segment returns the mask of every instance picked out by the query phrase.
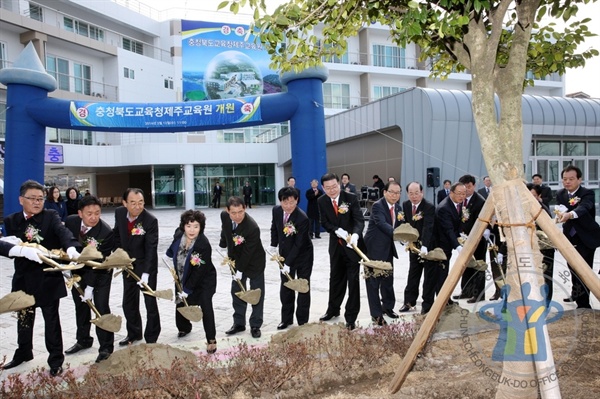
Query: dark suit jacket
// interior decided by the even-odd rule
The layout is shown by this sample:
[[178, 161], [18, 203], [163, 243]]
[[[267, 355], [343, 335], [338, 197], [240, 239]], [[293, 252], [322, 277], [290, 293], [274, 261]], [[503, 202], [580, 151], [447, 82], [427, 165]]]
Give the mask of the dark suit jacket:
[[121, 248], [127, 252], [130, 258], [135, 258], [134, 264], [134, 271], [139, 277], [143, 273], [153, 274], [158, 272], [158, 257], [157, 250], [159, 235], [158, 220], [150, 213], [145, 208], [135, 221], [135, 226], [140, 225], [145, 232], [143, 235], [132, 235], [128, 229], [127, 208], [123, 207], [118, 207], [115, 211], [115, 222], [113, 230], [114, 234], [114, 248]]
[[307, 215], [298, 206], [289, 216], [288, 223], [292, 223], [296, 229], [296, 233], [286, 236], [283, 231], [283, 208], [277, 204], [272, 211], [271, 238], [271, 246], [279, 246], [279, 254], [285, 258], [284, 263], [291, 267], [298, 267], [301, 265], [312, 265], [314, 258], [313, 244], [310, 238], [310, 227]]
[[446, 190], [442, 188], [442, 189], [437, 192], [437, 204], [440, 204], [443, 199], [447, 197], [447, 195], [445, 191]]
[[325, 193], [321, 189], [317, 187], [317, 193], [315, 193], [312, 187], [306, 191], [305, 195], [308, 201], [306, 215], [311, 219], [319, 220], [319, 211], [317, 202], [318, 198], [322, 196]]
[[[254, 278], [264, 272], [266, 261], [266, 255], [260, 239], [260, 229], [256, 222], [251, 216], [246, 213], [244, 218], [234, 232], [231, 219], [229, 215], [226, 211], [221, 211], [221, 237], [219, 246], [222, 248], [227, 248], [227, 253], [230, 258], [235, 261], [235, 269], [244, 273], [247, 277]], [[244, 241], [236, 246], [233, 239], [234, 235], [243, 237]]]
[[[81, 247], [70, 231], [63, 225], [57, 212], [53, 210], [44, 210], [27, 221], [21, 211], [10, 215], [4, 219], [7, 236], [13, 235], [25, 242], [35, 242], [27, 239], [25, 233], [29, 226], [38, 230], [38, 235], [44, 239], [39, 243], [49, 250], [54, 249], [61, 249], [65, 250], [70, 247], [74, 247], [81, 251]], [[34, 296], [37, 306], [45, 306], [62, 297], [66, 296], [66, 289], [62, 274], [58, 272], [44, 272], [41, 265], [22, 257], [14, 259], [15, 269], [12, 284], [12, 292], [22, 290], [26, 293]]]
[[[97, 243], [96, 248], [102, 253], [104, 257], [109, 256], [114, 246], [114, 234], [112, 229], [107, 223], [100, 219], [99, 223], [88, 231], [85, 235], [81, 236], [81, 225], [82, 219], [77, 215], [71, 215], [67, 217], [65, 225], [84, 249], [88, 245]], [[96, 270], [88, 268], [84, 268], [74, 272], [81, 276], [85, 285], [95, 287], [98, 275], [103, 275], [111, 272], [104, 270]]]
[[457, 239], [459, 237], [461, 230], [461, 217], [458, 213], [453, 202], [448, 195], [436, 208], [435, 213], [435, 221], [434, 228], [437, 245], [447, 253], [451, 252], [455, 248], [460, 245]]
[[[471, 197], [467, 205], [467, 209], [469, 213], [469, 219], [462, 223], [462, 229], [461, 231], [468, 235], [471, 231], [485, 203], [485, 200], [482, 196], [475, 192]], [[474, 255], [477, 260], [485, 260], [487, 245], [485, 239], [481, 238], [475, 251]]]
[[422, 217], [418, 220], [413, 220], [412, 213], [412, 203], [408, 200], [404, 202], [402, 206], [406, 221], [414, 228], [418, 230], [419, 234], [419, 240], [422, 246], [426, 246], [429, 250], [433, 249], [434, 237], [435, 211], [435, 206], [424, 198], [423, 198], [416, 210], [417, 211], [416, 215], [421, 214]]
[[[357, 193], [356, 187], [354, 184], [350, 183], [349, 182], [346, 186], [342, 184], [340, 184], [341, 190], [346, 191], [352, 193], [356, 195]], [[349, 190], [346, 190], [347, 189]]]
[[338, 210], [344, 204], [348, 205], [348, 211], [345, 213], [338, 212], [336, 217], [331, 198], [326, 195], [321, 196], [318, 200], [320, 219], [321, 224], [329, 234], [329, 253], [332, 257], [338, 247], [345, 248], [347, 256], [354, 257], [359, 261], [359, 257], [353, 249], [338, 244], [338, 238], [335, 233], [338, 228], [342, 228], [350, 234], [358, 233], [359, 239], [358, 245], [361, 250], [366, 250], [362, 236], [362, 232], [364, 228], [364, 218], [358, 202], [357, 196], [340, 190], [338, 206]]
[[485, 199], [487, 199], [489, 194], [487, 190], [486, 191], [486, 187], [482, 187], [476, 192], [478, 193]]
[[557, 204], [566, 206], [569, 212], [574, 211], [578, 217], [567, 221], [563, 225], [563, 232], [567, 239], [572, 240], [570, 233], [572, 228], [575, 228], [576, 235], [585, 246], [592, 249], [600, 246], [600, 227], [595, 220], [595, 197], [593, 191], [584, 187], [580, 186], [574, 194], [579, 200], [576, 204], [570, 205], [567, 190], [563, 189], [559, 190], [556, 196]]
[[402, 223], [397, 216], [402, 209], [398, 203], [393, 204], [395, 217], [392, 221], [388, 204], [385, 198], [381, 198], [373, 204], [366, 233], [364, 238], [367, 250], [367, 255], [370, 259], [375, 260], [390, 261], [393, 257], [398, 258], [397, 251], [393, 239], [393, 229]]
[[[193, 246], [188, 252], [184, 266], [183, 275], [180, 277], [183, 291], [188, 294], [187, 301], [190, 305], [199, 305], [201, 296], [211, 295], [216, 292], [217, 279], [216, 274], [216, 270], [212, 262], [212, 248], [206, 236], [202, 233], [197, 238]], [[175, 270], [178, 270], [177, 256], [183, 234], [181, 230], [177, 229], [173, 241], [165, 254], [172, 259]], [[190, 260], [196, 253], [200, 257], [201, 263], [197, 265], [191, 265]]]
[[549, 186], [543, 185], [541, 187], [541, 195], [542, 201], [545, 205], [549, 207], [553, 197], [552, 189]]

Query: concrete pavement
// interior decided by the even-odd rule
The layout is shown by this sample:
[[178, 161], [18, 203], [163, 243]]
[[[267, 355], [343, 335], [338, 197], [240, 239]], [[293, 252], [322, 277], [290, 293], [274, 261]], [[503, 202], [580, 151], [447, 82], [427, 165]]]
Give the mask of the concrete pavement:
[[[220, 231], [219, 209], [202, 209], [208, 219], [205, 232], [213, 247], [213, 262], [218, 271], [217, 291], [213, 298], [216, 322], [218, 349], [223, 349], [244, 341], [251, 343], [267, 342], [273, 334], [277, 333], [276, 327], [280, 321], [279, 285], [281, 280], [276, 262], [268, 261], [265, 273], [265, 298], [263, 335], [259, 340], [251, 338], [250, 329], [228, 338], [224, 333], [232, 324], [232, 308], [230, 290], [231, 279], [229, 271], [225, 266], [220, 266], [222, 257], [217, 253]], [[328, 255], [328, 233], [322, 233], [323, 238], [313, 240], [315, 256], [311, 285], [311, 301], [310, 322], [317, 322], [326, 309], [328, 300], [329, 266]], [[162, 330], [158, 342], [197, 352], [206, 350], [205, 337], [201, 323], [195, 323], [191, 335], [178, 339], [174, 320], [175, 302], [158, 299]], [[9, 374], [27, 372], [37, 367], [47, 367], [47, 353], [44, 342], [44, 320], [38, 309], [34, 330], [34, 359], [8, 371], [0, 372], [0, 381]], [[160, 257], [164, 255], [172, 240], [173, 233], [179, 223], [181, 209], [160, 210], [149, 210], [159, 219], [160, 237], [158, 251]], [[17, 346], [16, 319], [14, 312], [0, 315], [0, 357], [5, 356], [10, 361]], [[64, 350], [74, 344], [76, 331], [73, 301], [70, 294], [60, 302], [60, 310]], [[395, 263], [394, 282], [397, 302], [395, 310], [402, 306], [408, 268], [408, 254], [401, 245], [396, 244], [400, 257]], [[554, 299], [564, 305], [564, 309], [572, 309], [575, 305], [563, 303], [562, 299], [570, 293], [570, 281], [561, 278], [567, 274], [566, 263], [561, 255], [557, 252], [554, 272], [555, 284]], [[247, 211], [259, 224], [264, 248], [268, 248], [270, 241], [271, 206], [255, 206]], [[93, 326], [94, 347], [72, 355], [66, 355], [65, 363], [73, 367], [93, 364], [98, 352], [98, 345]], [[0, 297], [10, 292], [13, 269], [12, 261], [6, 258], [0, 258]], [[110, 305], [113, 314], [122, 316], [122, 279], [119, 275], [113, 282]], [[361, 310], [357, 321], [360, 326], [368, 326], [371, 322], [364, 283], [361, 282]], [[171, 276], [163, 262], [159, 260], [158, 289], [173, 288]], [[103, 219], [110, 225], [114, 225], [114, 208], [103, 208]], [[118, 343], [126, 334], [124, 319], [121, 331], [115, 334], [115, 351], [120, 350]], [[486, 299], [495, 292], [490, 278], [486, 283]], [[488, 302], [471, 305], [462, 300], [459, 304], [470, 311]], [[594, 271], [598, 271], [600, 260], [600, 251], [596, 251]], [[600, 309], [599, 301], [593, 297], [592, 306], [596, 309]], [[141, 314], [145, 325], [145, 309], [141, 300]], [[344, 322], [343, 317], [338, 317], [328, 323]], [[455, 288], [454, 294], [459, 294], [459, 288]], [[405, 317], [412, 317], [414, 312]]]

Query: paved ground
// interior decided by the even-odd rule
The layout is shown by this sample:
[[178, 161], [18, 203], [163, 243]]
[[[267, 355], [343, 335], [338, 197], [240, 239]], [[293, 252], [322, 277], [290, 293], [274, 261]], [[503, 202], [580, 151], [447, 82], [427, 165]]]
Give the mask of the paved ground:
[[[217, 268], [218, 284], [214, 300], [218, 345], [221, 350], [242, 340], [252, 342], [267, 342], [276, 331], [276, 327], [280, 321], [279, 274], [277, 264], [268, 260], [265, 275], [265, 299], [263, 337], [259, 340], [252, 339], [249, 329], [229, 339], [224, 333], [232, 324], [232, 308], [229, 290], [231, 278], [228, 269], [220, 265], [221, 258], [217, 252], [220, 230], [219, 209], [202, 209], [207, 217], [206, 234], [213, 246], [213, 261]], [[325, 232], [320, 240], [313, 239], [315, 259], [311, 283], [312, 301], [310, 321], [315, 322], [326, 311], [328, 296], [329, 266], [327, 248], [329, 235]], [[158, 342], [196, 351], [205, 349], [205, 337], [201, 322], [195, 325], [192, 333], [178, 340], [174, 319], [174, 303], [158, 299], [162, 328]], [[44, 343], [44, 325], [41, 313], [38, 309], [34, 331], [34, 359], [9, 371], [19, 373], [26, 372], [38, 366], [46, 367], [47, 354]], [[0, 315], [0, 355], [10, 360], [17, 346], [15, 313]], [[159, 256], [163, 255], [171, 242], [173, 233], [179, 222], [180, 210], [153, 210], [154, 214], [158, 217], [160, 229]], [[60, 307], [64, 348], [68, 348], [75, 343], [75, 323], [73, 302], [70, 295], [61, 300]], [[396, 312], [402, 304], [408, 266], [408, 255], [398, 243], [400, 258], [395, 263], [395, 290], [397, 299]], [[564, 304], [562, 300], [570, 290], [570, 281], [563, 285], [563, 277], [566, 271], [566, 265], [561, 255], [557, 253], [555, 267], [555, 299], [567, 309], [575, 308], [570, 304]], [[268, 249], [271, 210], [269, 206], [255, 207], [247, 211], [254, 217], [261, 228], [263, 245]], [[0, 261], [0, 297], [10, 292], [13, 266], [9, 259], [3, 257]], [[93, 363], [97, 355], [98, 346], [96, 340], [92, 348], [66, 357], [66, 362], [74, 366]], [[122, 315], [122, 280], [120, 276], [113, 280], [111, 295], [112, 314]], [[365, 286], [361, 282], [361, 309], [358, 320], [359, 326], [368, 326], [370, 322]], [[158, 289], [172, 288], [171, 276], [164, 264], [159, 262]], [[111, 226], [114, 222], [113, 208], [107, 208], [103, 210], [104, 218]], [[598, 271], [600, 264], [600, 251], [596, 251], [594, 270]], [[123, 326], [120, 333], [115, 334], [115, 340], [120, 341], [126, 335], [123, 321]], [[490, 298], [494, 289], [488, 278], [486, 297]], [[476, 308], [462, 300], [460, 305], [470, 310]], [[599, 300], [593, 299], [592, 306], [600, 310]], [[9, 372], [0, 372], [1, 381]], [[343, 322], [343, 316], [330, 322]], [[142, 316], [144, 319], [145, 310], [142, 303]], [[114, 350], [120, 350], [116, 342]], [[478, 307], [487, 302], [479, 302]]]

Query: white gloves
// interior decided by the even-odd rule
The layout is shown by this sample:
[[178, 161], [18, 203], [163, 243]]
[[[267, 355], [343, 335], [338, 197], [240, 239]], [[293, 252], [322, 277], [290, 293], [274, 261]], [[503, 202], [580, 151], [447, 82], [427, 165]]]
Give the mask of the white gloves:
[[359, 237], [358, 234], [354, 233], [351, 236], [350, 242], [351, 246], [354, 245], [358, 245], [358, 241]]
[[20, 245], [22, 242], [22, 240], [15, 236], [4, 236], [6, 237], [1, 237], [0, 240], [7, 242], [14, 245]]
[[502, 253], [498, 253], [496, 258], [496, 262], [498, 265], [502, 265], [503, 261], [503, 259], [504, 255]]
[[269, 249], [269, 253], [274, 254], [278, 253], [277, 252], [277, 247], [273, 246], [270, 246]]
[[85, 302], [86, 301], [92, 300], [92, 297], [94, 288], [91, 286], [87, 286], [85, 289], [84, 293], [85, 294], [80, 296], [81, 300]]
[[178, 298], [182, 300], [188, 297], [188, 294], [184, 292], [178, 292], [177, 294]]
[[428, 252], [428, 251], [427, 247], [423, 246], [420, 249], [419, 255], [422, 256], [426, 256]]
[[284, 265], [282, 269], [281, 268], [281, 273], [284, 274], [288, 273], [288, 275], [290, 271], [290, 267], [288, 265]]
[[137, 282], [137, 285], [141, 287], [144, 287], [144, 284], [148, 285], [149, 274], [147, 273], [142, 273], [141, 277], [139, 282]]
[[347, 231], [341, 228], [338, 228], [335, 232], [336, 236], [337, 236], [343, 240], [346, 241], [348, 235], [349, 235]]
[[460, 245], [456, 247], [455, 250], [459, 255], [460, 253], [463, 248], [463, 247], [464, 246]]
[[66, 252], [69, 257], [73, 260], [77, 260], [79, 258], [80, 254], [75, 248], [76, 247], [69, 247]]
[[11, 257], [23, 257], [28, 259], [28, 260], [36, 262], [41, 264], [42, 260], [38, 257], [38, 253], [42, 253], [38, 249], [31, 247], [27, 247], [16, 245], [10, 249], [8, 256]]
[[555, 212], [562, 213], [560, 214], [567, 212], [568, 208], [564, 205], [563, 204], [559, 205], [555, 205]]
[[483, 233], [483, 236], [486, 241], [489, 241], [491, 232], [489, 229], [485, 229]]
[[240, 271], [236, 271], [236, 273], [232, 276], [233, 278], [233, 280], [241, 280], [243, 276], [243, 273]]
[[73, 276], [71, 271], [69, 270], [65, 270], [67, 271], [62, 271], [63, 276], [67, 279], [71, 279]]

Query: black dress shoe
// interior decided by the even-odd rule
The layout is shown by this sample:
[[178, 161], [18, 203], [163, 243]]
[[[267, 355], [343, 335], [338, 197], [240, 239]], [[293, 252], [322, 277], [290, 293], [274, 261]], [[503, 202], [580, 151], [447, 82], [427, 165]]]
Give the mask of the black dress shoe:
[[230, 329], [225, 332], [226, 335], [231, 335], [235, 334], [239, 332], [242, 332], [246, 330], [245, 326], [237, 325], [234, 324]]
[[480, 296], [476, 297], [472, 297], [467, 300], [467, 303], [471, 304], [476, 303], [480, 301], [485, 301], [485, 297], [483, 296]]
[[142, 337], [136, 338], [125, 337], [122, 341], [119, 342], [119, 346], [127, 346], [134, 343], [135, 341], [139, 341], [143, 338]]
[[428, 310], [422, 309], [420, 313], [421, 315], [425, 315], [429, 312], [429, 308]]
[[[409, 304], [404, 304], [399, 310], [399, 312], [408, 312], [415, 309], [414, 308], [414, 307]], [[397, 314], [396, 316], [398, 317]]]
[[575, 302], [575, 299], [571, 296], [568, 297], [563, 299], [563, 301], [568, 303]]
[[456, 300], [463, 299], [468, 299], [472, 297], [467, 294], [462, 293], [459, 295], [454, 295], [453, 294], [452, 299]]
[[394, 319], [399, 318], [399, 315], [394, 312], [393, 309], [387, 309], [382, 312], [389, 317]]
[[251, 330], [251, 334], [253, 338], [260, 338], [261, 336], [261, 332], [260, 328], [256, 327], [252, 327]]
[[326, 321], [331, 320], [331, 319], [339, 316], [339, 313], [336, 314], [332, 313], [326, 313], [322, 316], [321, 316], [319, 320], [322, 321]]
[[62, 366], [57, 366], [59, 367], [52, 367], [49, 372], [52, 377], [55, 377], [59, 375], [63, 372], [63, 370]]
[[351, 331], [355, 329], [356, 329], [356, 324], [353, 322], [346, 322], [346, 330], [347, 328], [350, 332]]
[[191, 331], [191, 330], [189, 331], [179, 331], [177, 337], [180, 338], [187, 336]]
[[321, 236], [315, 236], [316, 239], [321, 239]]
[[95, 363], [99, 363], [109, 358], [111, 354], [112, 353], [104, 352], [99, 352], [99, 354], [95, 361]]
[[65, 354], [73, 354], [85, 349], [89, 348], [93, 345], [86, 346], [82, 345], [81, 344], [77, 342], [72, 347], [68, 348], [65, 352]]
[[281, 330], [285, 329], [290, 325], [294, 323], [288, 323], [282, 322], [277, 326], [277, 330]]
[[25, 362], [29, 361], [33, 359], [33, 354], [29, 355], [31, 356], [23, 357], [15, 357], [9, 362], [5, 364], [0, 368], [6, 370], [7, 370], [18, 366], [24, 362]]
[[455, 305], [456, 303], [456, 302], [452, 300], [448, 300], [447, 305], [448, 306]]
[[490, 301], [494, 301], [500, 299], [501, 295], [501, 293], [500, 292], [496, 292], [490, 299]]
[[372, 317], [372, 323], [378, 326], [384, 326], [388, 324], [382, 316], [378, 317]]

